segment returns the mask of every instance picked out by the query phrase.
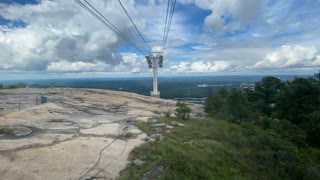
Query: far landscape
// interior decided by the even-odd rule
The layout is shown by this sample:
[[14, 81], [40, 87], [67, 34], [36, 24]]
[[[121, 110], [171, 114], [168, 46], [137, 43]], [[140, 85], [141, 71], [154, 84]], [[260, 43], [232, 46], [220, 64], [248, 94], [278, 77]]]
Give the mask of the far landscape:
[[205, 179], [320, 180], [320, 1], [226, 0], [76, 0], [72, 1], [56, 0], [1, 0], [0, 5], [0, 180], [108, 180]]

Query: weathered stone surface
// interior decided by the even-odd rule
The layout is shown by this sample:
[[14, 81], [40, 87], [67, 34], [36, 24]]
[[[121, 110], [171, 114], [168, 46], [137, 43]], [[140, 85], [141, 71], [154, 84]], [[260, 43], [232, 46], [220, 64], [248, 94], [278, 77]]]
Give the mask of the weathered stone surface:
[[150, 136], [150, 138], [155, 140], [156, 141], [161, 141], [165, 138], [164, 137], [162, 134], [156, 133], [158, 134], [154, 134]]
[[171, 124], [174, 126], [178, 126], [183, 127], [186, 126], [182, 123], [177, 122], [175, 121], [171, 121]]
[[[96, 177], [107, 177], [111, 179], [119, 175], [119, 172], [125, 168], [128, 162], [128, 156], [132, 149], [141, 144], [147, 141], [152, 143], [156, 139], [163, 140], [163, 135], [153, 135], [149, 137], [134, 126], [132, 122], [140, 120], [146, 121], [153, 116], [156, 111], [160, 112], [169, 110], [175, 105], [175, 101], [149, 97], [131, 93], [110, 91], [106, 90], [57, 88], [47, 89], [31, 89], [0, 90], [2, 99], [0, 103], [1, 108], [0, 113], [0, 127], [18, 127], [15, 133], [20, 137], [14, 138], [10, 138], [3, 134], [0, 140], [0, 169], [1, 179], [93, 179]], [[48, 100], [47, 104], [36, 105], [36, 97], [46, 96]], [[132, 133], [135, 135], [130, 138], [123, 138], [126, 133]], [[19, 101], [24, 102], [19, 112], [17, 102]], [[159, 107], [159, 103], [164, 104]]]
[[157, 128], [155, 129], [157, 133], [161, 133], [163, 130], [163, 129], [159, 127], [155, 127]]
[[152, 124], [149, 126], [154, 127], [165, 127], [167, 125], [163, 123], [159, 123], [157, 124]]
[[166, 128], [168, 129], [172, 129], [173, 127], [174, 126], [167, 125]]
[[150, 124], [155, 124], [160, 122], [160, 120], [158, 119], [152, 119], [147, 122]]
[[163, 166], [157, 166], [156, 168], [143, 174], [142, 179], [143, 180], [156, 180], [161, 176], [163, 175]]

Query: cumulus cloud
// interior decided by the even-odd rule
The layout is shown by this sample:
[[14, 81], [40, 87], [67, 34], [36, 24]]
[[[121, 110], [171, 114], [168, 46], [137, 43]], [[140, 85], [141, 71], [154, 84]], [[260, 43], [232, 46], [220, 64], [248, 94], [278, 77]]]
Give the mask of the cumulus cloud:
[[217, 61], [213, 63], [207, 62], [207, 63], [200, 61], [198, 62], [191, 63], [191, 72], [219, 72], [227, 70], [230, 66], [231, 65], [227, 62], [221, 61]]
[[243, 29], [247, 25], [251, 22], [256, 19], [263, 6], [263, 0], [248, 0], [244, 1], [234, 0], [195, 0], [195, 4], [199, 7], [203, 9], [212, 10], [211, 14], [206, 17], [204, 22], [206, 27], [210, 29], [221, 31], [231, 31]]
[[177, 72], [189, 73], [187, 72], [205, 73], [209, 73], [211, 72], [216, 73], [226, 71], [231, 67], [231, 63], [230, 62], [222, 61], [216, 61], [212, 63], [211, 62], [197, 61], [195, 62], [181, 62], [178, 64], [170, 66], [172, 67], [170, 68]]
[[178, 64], [170, 66], [172, 67], [170, 68], [177, 72], [188, 72], [190, 68], [190, 63], [188, 62], [181, 62]]
[[54, 71], [71, 72], [75, 72], [80, 71], [78, 72], [85, 71], [106, 71], [107, 68], [111, 66], [102, 62], [93, 63], [91, 62], [80, 62], [82, 61], [76, 62], [61, 61], [59, 62], [50, 62], [47, 68], [48, 71]]
[[[73, 1], [56, 0], [56, 1], [43, 0], [36, 4], [29, 4], [25, 5], [15, 4], [4, 4], [0, 3], [0, 16], [10, 21], [20, 21], [26, 24], [24, 27], [15, 27], [1, 26], [0, 39], [0, 69], [5, 70], [38, 71], [62, 71], [78, 71], [82, 70], [95, 71], [105, 70], [112, 71], [112, 68], [103, 68], [107, 65], [117, 66], [123, 62], [121, 54], [116, 52], [117, 48], [123, 45], [124, 41], [117, 36], [111, 30], [107, 28], [79, 6]], [[132, 25], [126, 16], [119, 7], [118, 2], [112, 1], [97, 1], [89, 1], [99, 9], [103, 9], [104, 14], [108, 17], [113, 16], [112, 20], [118, 29], [129, 37], [135, 39], [132, 29]], [[126, 6], [130, 12], [135, 13], [133, 1], [127, 1]], [[136, 21], [140, 28], [143, 28], [143, 22]], [[61, 66], [66, 64], [66, 68]]]
[[316, 47], [312, 46], [290, 45], [284, 45], [279, 48], [267, 54], [263, 60], [257, 62], [253, 67], [253, 68], [258, 69], [272, 69], [293, 68], [315, 68], [320, 67], [320, 56]]
[[149, 69], [147, 69], [147, 64], [144, 56], [135, 54], [133, 53], [124, 53], [122, 54], [123, 60], [119, 65], [115, 66], [114, 70], [120, 72], [127, 72], [138, 73], [145, 72]]

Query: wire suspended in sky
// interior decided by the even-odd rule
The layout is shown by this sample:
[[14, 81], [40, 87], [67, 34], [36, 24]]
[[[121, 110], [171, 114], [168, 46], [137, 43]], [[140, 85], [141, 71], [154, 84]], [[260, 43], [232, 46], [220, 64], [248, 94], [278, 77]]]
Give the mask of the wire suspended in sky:
[[120, 0], [117, 1], [120, 3], [120, 4], [122, 8], [128, 17], [138, 33], [146, 45], [151, 52], [151, 48], [150, 47], [140, 32], [130, 16], [123, 5]]
[[75, 2], [76, 2], [91, 14], [101, 22], [109, 28], [123, 39], [131, 46], [135, 49], [142, 54], [144, 54], [136, 45], [135, 43], [134, 43], [125, 35], [117, 28], [103, 15], [95, 8], [88, 2], [85, 0], [84, 0], [91, 8], [91, 9], [82, 2], [79, 0], [75, 0]]
[[[168, 0], [167, 8], [166, 21], [165, 27], [164, 30], [163, 45], [163, 49], [167, 48], [166, 47], [168, 37], [173, 16], [175, 8], [176, 0], [172, 0], [170, 5], [169, 1], [171, 0]], [[169, 10], [170, 8], [170, 12]]]
[[163, 46], [164, 48], [165, 40], [167, 26], [167, 22], [169, 10], [169, 5], [170, 1], [168, 0], [166, 1], [168, 1], [167, 6], [166, 16], [164, 26], [163, 43], [162, 41]]

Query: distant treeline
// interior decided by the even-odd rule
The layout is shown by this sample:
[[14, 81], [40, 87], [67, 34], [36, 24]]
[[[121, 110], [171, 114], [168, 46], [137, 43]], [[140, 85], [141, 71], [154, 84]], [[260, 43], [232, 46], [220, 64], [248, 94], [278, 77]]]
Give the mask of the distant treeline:
[[28, 86], [26, 84], [22, 83], [16, 83], [18, 84], [8, 85], [6, 86], [2, 84], [0, 84], [0, 89], [12, 89], [21, 88], [25, 88]]

